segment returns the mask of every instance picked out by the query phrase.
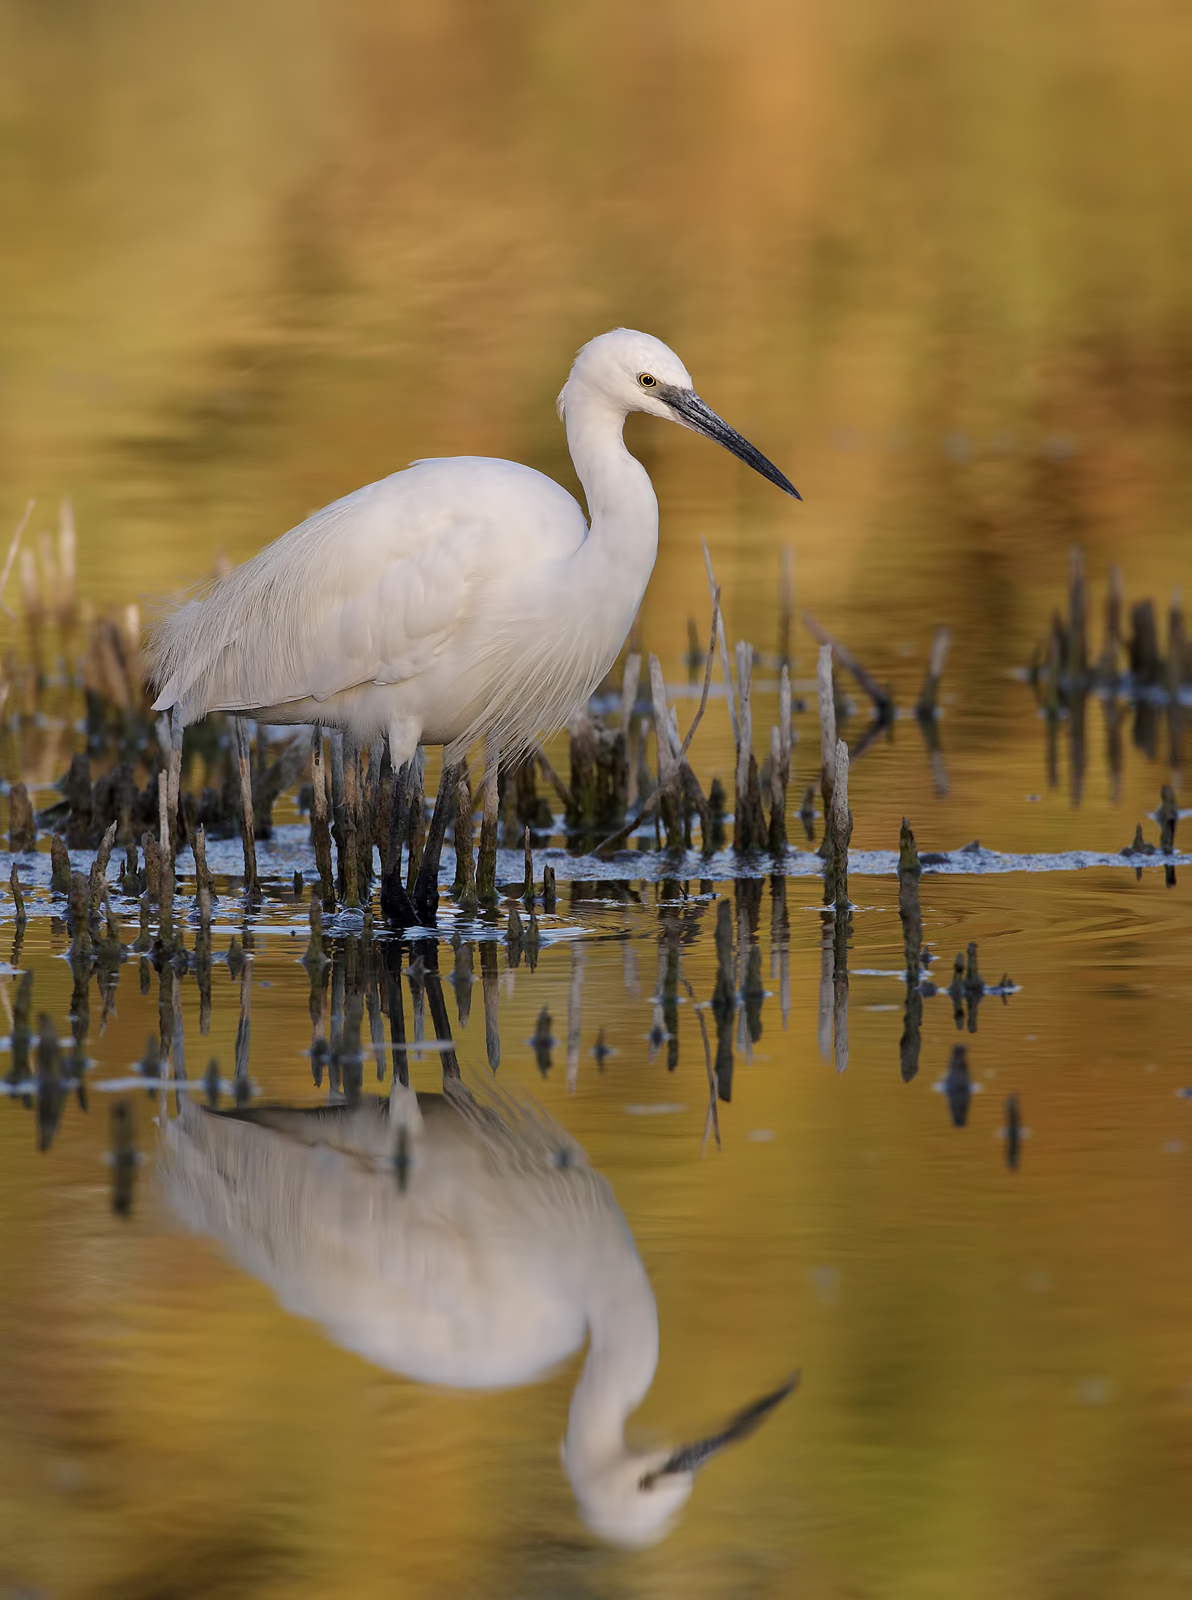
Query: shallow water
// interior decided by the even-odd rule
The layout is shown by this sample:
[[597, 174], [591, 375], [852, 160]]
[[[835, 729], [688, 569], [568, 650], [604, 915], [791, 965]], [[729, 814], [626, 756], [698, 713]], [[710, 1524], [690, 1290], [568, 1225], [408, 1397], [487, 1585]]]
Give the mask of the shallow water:
[[[1039, 1581], [1062, 1589], [1109, 1565], [1118, 1592], [1181, 1593], [1188, 1580], [1183, 1440], [1192, 1419], [1186, 1209], [1192, 1177], [1187, 900], [1155, 874], [1095, 868], [1077, 874], [923, 877], [923, 909], [936, 975], [973, 939], [987, 981], [1012, 980], [958, 1025], [946, 992], [925, 999], [918, 1075], [905, 1084], [899, 1067], [904, 998], [896, 882], [881, 875], [858, 880], [850, 965], [847, 1071], [834, 1070], [817, 884], [787, 879], [785, 938], [772, 881], [688, 883], [677, 900], [638, 880], [624, 899], [561, 900], [565, 932], [513, 971], [500, 928], [492, 929], [502, 1089], [541, 1104], [610, 1182], [650, 1281], [661, 1337], [658, 1371], [628, 1437], [645, 1448], [698, 1436], [798, 1367], [802, 1385], [756, 1435], [710, 1464], [667, 1540], [631, 1554], [586, 1529], [557, 1453], [581, 1357], [534, 1385], [492, 1395], [423, 1386], [346, 1351], [210, 1240], [179, 1229], [157, 1176], [159, 1113], [177, 1117], [173, 1095], [129, 1087], [163, 1002], [172, 1024], [175, 978], [126, 962], [107, 1021], [92, 990], [84, 1109], [69, 1091], [49, 1152], [38, 1154], [34, 1108], [14, 1094], [0, 1116], [7, 1267], [4, 1462], [11, 1568], [50, 1593], [153, 1592], [184, 1561], [205, 1593], [247, 1582], [256, 1592], [549, 1593], [693, 1592], [836, 1593]], [[201, 1036], [194, 976], [176, 982], [190, 1077], [220, 1058], [225, 1109], [246, 998], [250, 1106], [311, 1106], [389, 1091], [394, 1061], [387, 1048], [313, 1079], [303, 937], [279, 890], [252, 928], [247, 982], [216, 961], [209, 1035]], [[754, 915], [765, 990], [755, 1042], [744, 1009], [728, 1026], [734, 1065], [709, 1133], [709, 1060], [718, 1066], [712, 935], [719, 896], [733, 904], [738, 937]], [[407, 1039], [435, 1038], [431, 945], [331, 938], [322, 1028], [335, 1042], [337, 1000], [399, 961]], [[465, 1085], [488, 1078], [482, 945], [468, 1004], [450, 944], [439, 944], [440, 991]], [[34, 916], [14, 964], [35, 969], [35, 1006], [66, 1022], [72, 987], [62, 926]], [[133, 1106], [140, 1152], [132, 1218], [113, 1216], [107, 1149], [111, 1082]], [[965, 1044], [974, 1087], [965, 1127], [955, 1127], [941, 1084], [956, 1043]], [[443, 1052], [405, 1054], [415, 1089], [440, 1090]], [[1024, 1123], [1017, 1169], [1008, 1167], [1004, 1104], [1016, 1094]], [[530, 1040], [542, 1007], [550, 1012], [549, 1069], [540, 1071]], [[217, 916], [217, 956], [241, 922], [234, 895]], [[677, 1008], [664, 1014], [668, 950], [677, 958]]]
[[[307, 830], [288, 801], [261, 856], [266, 903], [245, 914], [237, 843], [211, 843], [219, 883], [209, 1031], [195, 980], [126, 954], [115, 990], [76, 992], [45, 852], [17, 861], [30, 915], [23, 937], [0, 909], [0, 1595], [252, 1595], [1160, 1597], [1192, 1593], [1192, 1244], [1192, 999], [1188, 861], [1119, 854], [1181, 772], [1183, 723], [1095, 696], [1049, 723], [1023, 673], [1065, 591], [1072, 542], [1086, 550], [1094, 652], [1110, 564], [1134, 600], [1192, 586], [1189, 540], [1186, 22], [1156, 4], [1029, 8], [795, 4], [532, 7], [253, 4], [62, 16], [1, 2], [6, 148], [0, 184], [13, 245], [0, 254], [0, 515], [39, 496], [34, 532], [75, 499], [82, 597], [97, 608], [154, 598], [249, 553], [314, 507], [419, 455], [509, 453], [573, 483], [552, 404], [575, 346], [610, 324], [646, 325], [676, 346], [708, 400], [791, 475], [807, 499], [795, 507], [700, 440], [638, 420], [627, 432], [659, 488], [663, 541], [639, 636], [663, 661], [684, 729], [699, 697], [684, 668], [688, 616], [707, 629], [706, 537], [723, 587], [728, 634], [774, 652], [782, 546], [795, 548], [796, 598], [892, 686], [902, 714], [855, 760], [846, 1069], [839, 1071], [817, 861], [794, 813], [819, 764], [812, 638], [795, 624], [796, 733], [783, 879], [768, 860], [660, 856], [648, 832], [598, 862], [551, 847], [560, 904], [515, 968], [500, 920], [466, 924], [444, 902], [441, 940], [395, 941], [354, 913], [330, 921], [313, 999], [293, 870], [312, 875]], [[544, 1108], [550, 1203], [519, 1234], [522, 1265], [565, 1290], [576, 1321], [544, 1370], [529, 1332], [480, 1342], [526, 1368], [511, 1387], [485, 1392], [461, 1355], [450, 1384], [424, 1382], [350, 1349], [360, 1329], [339, 1285], [335, 1223], [358, 1191], [373, 1206], [350, 1239], [400, 1238], [438, 1158], [412, 1140], [408, 1171], [327, 1152], [290, 1276], [178, 1219], [160, 1149], [184, 1092], [139, 1082], [150, 1036], [183, 1058], [196, 1117], [216, 1057], [221, 1108], [256, 1115], [390, 1095], [396, 1061], [428, 1097], [457, 1062], [466, 1091]], [[640, 1258], [659, 1327], [659, 1361], [626, 1438], [645, 1453], [701, 1439], [799, 1370], [798, 1390], [703, 1469], [665, 1538], [635, 1550], [585, 1521], [584, 1480], [560, 1460], [594, 1286], [588, 1211], [562, 1187], [591, 1165], [626, 1224], [615, 1259]], [[53, 688], [32, 720], [7, 707], [0, 768], [45, 806], [81, 737], [79, 699]], [[906, 1002], [894, 853], [904, 815], [932, 860], [920, 884], [935, 994], [924, 997], [917, 1073], [904, 1082]], [[56, 1096], [10, 1073], [12, 1010], [24, 970], [69, 1055], [72, 1029], [87, 1069]], [[738, 999], [755, 941], [763, 990], [717, 1025], [715, 922], [729, 903]], [[936, 625], [953, 630], [935, 750], [910, 716]], [[692, 754], [701, 779], [732, 779], [732, 740], [718, 679]], [[267, 1211], [274, 1135], [244, 1120], [254, 1207]], [[945, 987], [971, 940], [990, 991], [957, 1011]], [[761, 754], [778, 698], [770, 659], [758, 667], [754, 725]], [[366, 1048], [357, 1061], [312, 1054], [312, 1032], [339, 1046], [356, 1006]], [[137, 1161], [112, 1162], [112, 1106], [131, 1107]], [[960, 1044], [972, 1079], [963, 1127], [945, 1081]], [[847, 682], [854, 754], [869, 724], [864, 694]], [[393, 979], [410, 1049], [391, 1050]], [[1007, 1135], [1008, 1096], [1021, 1108], [1016, 1166]], [[130, 1214], [113, 1212], [115, 1182], [132, 1182]], [[499, 877], [520, 884], [521, 852], [507, 852]], [[113, 899], [129, 946], [137, 908]]]

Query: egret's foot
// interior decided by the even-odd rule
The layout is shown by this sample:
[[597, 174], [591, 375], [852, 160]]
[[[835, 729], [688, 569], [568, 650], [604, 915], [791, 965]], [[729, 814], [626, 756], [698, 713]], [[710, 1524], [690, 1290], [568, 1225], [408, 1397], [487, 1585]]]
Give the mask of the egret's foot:
[[439, 896], [437, 886], [433, 883], [426, 889], [420, 882], [416, 882], [413, 903], [418, 922], [423, 926], [432, 928], [436, 925]]
[[403, 928], [418, 926], [422, 920], [398, 873], [383, 877], [380, 893], [380, 904], [383, 917], [390, 927]]

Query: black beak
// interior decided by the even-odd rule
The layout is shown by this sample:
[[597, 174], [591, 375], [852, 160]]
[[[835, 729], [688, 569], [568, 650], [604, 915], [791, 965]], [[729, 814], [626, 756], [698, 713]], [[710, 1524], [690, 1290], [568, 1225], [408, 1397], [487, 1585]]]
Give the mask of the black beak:
[[780, 471], [752, 445], [726, 423], [693, 391], [660, 385], [659, 396], [682, 424], [720, 444], [782, 490], [797, 499], [802, 498], [798, 491]]
[[648, 1489], [659, 1478], [669, 1474], [695, 1472], [726, 1447], [748, 1437], [758, 1429], [767, 1417], [798, 1385], [801, 1373], [796, 1372], [778, 1388], [741, 1410], [718, 1432], [699, 1441], [677, 1448], [661, 1466], [645, 1474], [638, 1487]]

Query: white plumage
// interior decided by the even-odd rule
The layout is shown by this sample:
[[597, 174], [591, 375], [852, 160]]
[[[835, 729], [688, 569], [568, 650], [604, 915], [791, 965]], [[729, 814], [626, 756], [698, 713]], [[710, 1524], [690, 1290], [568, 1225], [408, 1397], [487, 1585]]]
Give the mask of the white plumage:
[[[545, 1114], [496, 1092], [445, 1078], [443, 1095], [420, 1095], [396, 1082], [388, 1100], [322, 1109], [263, 1108], [221, 1117], [183, 1100], [178, 1119], [164, 1123], [160, 1172], [173, 1209], [189, 1226], [218, 1240], [292, 1312], [316, 1321], [332, 1340], [379, 1365], [419, 1381], [469, 1389], [519, 1385], [538, 1379], [590, 1341], [571, 1405], [562, 1459], [586, 1520], [603, 1536], [625, 1544], [649, 1543], [663, 1534], [691, 1492], [695, 1471], [724, 1446], [748, 1435], [789, 1391], [789, 1383], [741, 1413], [715, 1436], [676, 1450], [631, 1451], [624, 1442], [624, 1423], [651, 1387], [660, 1348], [653, 1291], [627, 1225], [606, 1180], [591, 1168], [579, 1146]], [[400, 1185], [393, 1161], [399, 1147], [408, 1151], [408, 1181]]]
[[446, 760], [457, 761], [475, 740], [491, 735], [512, 756], [581, 707], [616, 658], [645, 592], [658, 548], [658, 508], [649, 477], [622, 442], [624, 417], [633, 408], [671, 419], [714, 437], [793, 495], [785, 478], [697, 398], [684, 365], [666, 345], [647, 335], [622, 328], [593, 340], [580, 351], [559, 401], [573, 460], [587, 499], [591, 523], [565, 489], [536, 471], [508, 461], [471, 457], [420, 461], [321, 510], [163, 621], [150, 647], [158, 710], [178, 705], [187, 723], [215, 710], [242, 713], [268, 723], [321, 723], [353, 732], [362, 741], [387, 733], [395, 771], [422, 743], [446, 745]]

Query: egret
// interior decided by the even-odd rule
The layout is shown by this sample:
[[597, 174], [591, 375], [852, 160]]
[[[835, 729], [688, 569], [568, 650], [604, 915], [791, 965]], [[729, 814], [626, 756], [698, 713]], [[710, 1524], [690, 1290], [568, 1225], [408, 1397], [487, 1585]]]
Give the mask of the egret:
[[[434, 920], [440, 851], [466, 751], [485, 738], [489, 783], [500, 754], [515, 758], [578, 711], [611, 667], [632, 625], [654, 566], [658, 542], [658, 505], [648, 474], [623, 444], [624, 421], [631, 410], [666, 418], [715, 440], [788, 494], [800, 498], [784, 475], [697, 396], [685, 365], [663, 342], [642, 332], [617, 328], [581, 348], [556, 403], [589, 514], [554, 480], [512, 461], [473, 456], [422, 460], [325, 507], [164, 619], [150, 648], [156, 710], [178, 708], [185, 724], [217, 710], [272, 724], [321, 724], [343, 730], [362, 742], [387, 735], [394, 774], [404, 774], [420, 743], [444, 746], [442, 779], [411, 906], [400, 883], [400, 861], [388, 863], [381, 906], [394, 923]], [[395, 784], [394, 808], [404, 805], [404, 778]]]
[[161, 1173], [171, 1206], [186, 1225], [217, 1240], [291, 1312], [317, 1322], [334, 1342], [387, 1369], [421, 1382], [475, 1390], [521, 1385], [544, 1375], [588, 1341], [587, 1356], [571, 1402], [562, 1459], [582, 1513], [594, 1531], [613, 1542], [643, 1546], [663, 1536], [692, 1491], [694, 1473], [722, 1448], [750, 1434], [794, 1387], [793, 1378], [747, 1407], [711, 1436], [676, 1449], [630, 1450], [623, 1425], [651, 1386], [660, 1350], [656, 1301], [633, 1238], [606, 1180], [591, 1168], [581, 1148], [543, 1112], [490, 1089], [472, 1091], [459, 1079], [445, 1076], [443, 1095], [418, 1093], [396, 1081], [388, 1098], [330, 1107], [246, 1109], [219, 1115], [184, 1100], [177, 1118], [165, 1123]]

